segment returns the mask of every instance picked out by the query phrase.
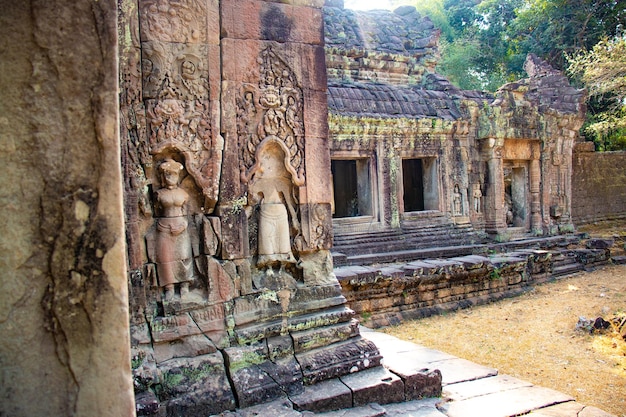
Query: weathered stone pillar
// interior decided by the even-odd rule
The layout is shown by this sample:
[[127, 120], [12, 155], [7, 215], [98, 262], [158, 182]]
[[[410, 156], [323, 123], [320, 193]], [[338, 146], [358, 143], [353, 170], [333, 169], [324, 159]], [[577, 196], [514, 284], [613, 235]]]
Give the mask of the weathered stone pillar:
[[124, 75], [121, 102], [126, 202], [131, 259], [129, 279], [131, 288], [133, 373], [138, 404], [145, 415], [208, 415], [302, 392], [304, 385], [380, 364], [380, 356], [374, 344], [362, 339], [333, 271], [331, 254], [330, 171], [327, 124], [326, 80], [321, 11], [323, 1], [281, 2], [258, 0], [211, 0], [207, 1], [123, 0], [120, 30], [123, 34], [120, 64]]
[[488, 178], [485, 185], [484, 199], [485, 231], [489, 233], [500, 233], [506, 229], [506, 217], [504, 195], [503, 168], [502, 152], [503, 150], [503, 139], [487, 138], [482, 141], [482, 150], [484, 157], [487, 161], [488, 171]]
[[3, 168], [0, 207], [3, 228], [0, 241], [0, 415], [17, 417], [36, 416], [134, 416], [128, 321], [128, 301], [118, 126], [118, 92], [116, 2], [111, 0], [50, 1], [1, 1], [0, 36], [2, 40], [2, 66], [0, 110], [0, 164]]
[[532, 158], [529, 165], [530, 186], [531, 230], [533, 234], [539, 235], [543, 233], [541, 211], [541, 200], [540, 196], [541, 186], [541, 176], [540, 155], [539, 144], [535, 145], [532, 150]]

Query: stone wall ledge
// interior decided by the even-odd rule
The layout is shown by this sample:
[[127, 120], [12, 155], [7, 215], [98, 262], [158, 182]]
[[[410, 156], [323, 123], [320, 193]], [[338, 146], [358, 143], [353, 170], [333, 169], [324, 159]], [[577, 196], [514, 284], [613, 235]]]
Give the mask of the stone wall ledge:
[[520, 295], [540, 283], [582, 270], [589, 270], [610, 263], [610, 247], [596, 248], [570, 247], [555, 245], [548, 249], [520, 248], [501, 253], [494, 252], [480, 255], [466, 255], [447, 258], [426, 259], [380, 266], [345, 266], [334, 269], [348, 303], [365, 326], [377, 328], [397, 324], [405, 320], [419, 318], [487, 303]]

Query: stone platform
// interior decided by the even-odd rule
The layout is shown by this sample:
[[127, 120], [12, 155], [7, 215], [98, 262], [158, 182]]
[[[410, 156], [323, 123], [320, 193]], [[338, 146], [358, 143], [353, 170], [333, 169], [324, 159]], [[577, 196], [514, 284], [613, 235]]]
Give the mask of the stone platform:
[[[615, 417], [597, 408], [578, 403], [570, 396], [548, 388], [540, 387], [507, 375], [500, 375], [496, 369], [487, 367], [381, 333], [361, 327], [361, 334], [376, 344], [384, 358], [384, 370], [378, 369], [370, 370], [370, 381], [360, 372], [355, 379], [345, 378], [333, 380], [313, 386], [308, 394], [308, 410], [303, 410], [303, 396], [281, 399], [273, 402], [231, 412], [222, 412], [221, 417], [250, 417], [257, 416], [290, 417], [322, 416], [327, 417], [446, 417], [510, 417], [524, 415], [535, 417]], [[410, 393], [409, 375], [433, 375], [433, 368], [441, 371], [443, 390], [441, 397], [425, 398], [398, 402], [404, 389], [405, 398], [411, 398]], [[431, 378], [430, 384], [422, 379], [422, 389], [433, 386]], [[336, 408], [331, 411], [318, 411], [332, 408]]]
[[[338, 267], [334, 270], [350, 307], [360, 318], [362, 324], [374, 328], [398, 324], [405, 320], [415, 319], [487, 303], [519, 295], [536, 285], [558, 277], [604, 265], [611, 261], [611, 247], [614, 243], [609, 239], [588, 239], [583, 242], [577, 234], [551, 237], [518, 239], [510, 242], [488, 245], [443, 247], [403, 252], [390, 252], [351, 258], [352, 265]], [[364, 260], [373, 263], [357, 263], [357, 259]]]

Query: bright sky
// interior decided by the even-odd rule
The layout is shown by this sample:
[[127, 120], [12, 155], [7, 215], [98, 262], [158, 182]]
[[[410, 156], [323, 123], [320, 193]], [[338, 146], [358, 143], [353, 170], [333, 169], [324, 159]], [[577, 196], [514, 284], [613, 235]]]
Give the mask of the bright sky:
[[389, 0], [344, 0], [344, 7], [347, 9], [360, 10], [383, 9], [391, 9], [391, 5]]

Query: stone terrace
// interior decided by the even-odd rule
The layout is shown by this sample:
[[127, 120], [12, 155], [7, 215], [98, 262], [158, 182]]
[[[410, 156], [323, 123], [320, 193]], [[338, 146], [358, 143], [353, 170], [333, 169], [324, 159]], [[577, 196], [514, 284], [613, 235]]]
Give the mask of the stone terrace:
[[580, 236], [570, 235], [546, 238], [526, 239], [491, 245], [487, 244], [419, 249], [350, 257], [345, 260], [353, 265], [335, 268], [335, 272], [350, 306], [360, 316], [363, 323], [375, 327], [397, 324], [403, 320], [418, 318], [467, 307], [521, 294], [536, 284], [559, 276], [594, 267], [611, 261], [610, 240], [590, 239], [581, 243]]

